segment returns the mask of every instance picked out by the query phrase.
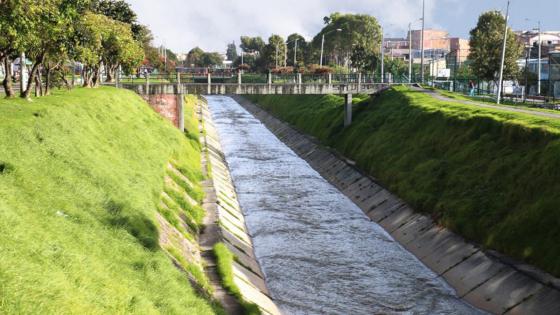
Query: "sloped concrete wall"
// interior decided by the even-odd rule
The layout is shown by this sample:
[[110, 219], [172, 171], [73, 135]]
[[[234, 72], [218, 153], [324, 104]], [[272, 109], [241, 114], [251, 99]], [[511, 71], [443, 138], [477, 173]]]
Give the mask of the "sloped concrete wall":
[[263, 314], [282, 314], [270, 296], [262, 271], [255, 257], [251, 237], [246, 227], [243, 213], [238, 202], [236, 193], [224, 155], [222, 151], [217, 132], [213, 124], [211, 115], [205, 102], [200, 102], [202, 119], [204, 123], [205, 135], [204, 144], [208, 153], [208, 160], [211, 166], [211, 174], [216, 197], [217, 215], [219, 222], [219, 232], [223, 242], [238, 259], [233, 265], [234, 281], [239, 288], [244, 299], [259, 306]]
[[272, 132], [325, 178], [359, 206], [370, 219], [378, 223], [402, 245], [456, 289], [458, 296], [477, 307], [495, 314], [560, 314], [560, 280], [530, 266], [512, 261], [493, 252], [486, 251], [434, 223], [430, 218], [417, 213], [404, 202], [379, 185], [374, 178], [369, 177], [353, 166], [351, 161], [326, 148], [322, 147], [312, 138], [302, 134], [240, 96], [233, 96], [237, 101], [263, 123]]

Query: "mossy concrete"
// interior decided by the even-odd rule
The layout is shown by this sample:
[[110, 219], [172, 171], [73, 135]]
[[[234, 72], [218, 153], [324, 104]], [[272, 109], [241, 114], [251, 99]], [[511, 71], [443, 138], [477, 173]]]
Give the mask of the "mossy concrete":
[[255, 256], [251, 236], [246, 227], [243, 212], [239, 204], [228, 166], [221, 148], [218, 134], [213, 124], [211, 115], [205, 101], [201, 100], [199, 104], [199, 113], [204, 129], [201, 141], [205, 152], [207, 161], [211, 166], [209, 177], [213, 199], [206, 211], [215, 211], [216, 231], [213, 231], [235, 256], [237, 261], [233, 263], [234, 282], [239, 289], [244, 300], [257, 305], [263, 314], [282, 314], [270, 296], [263, 273]]

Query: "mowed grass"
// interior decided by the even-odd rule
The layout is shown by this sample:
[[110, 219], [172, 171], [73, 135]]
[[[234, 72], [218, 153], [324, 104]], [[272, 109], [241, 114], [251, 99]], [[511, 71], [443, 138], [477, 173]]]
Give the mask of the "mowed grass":
[[79, 89], [67, 92], [57, 91], [53, 95], [28, 102], [23, 100], [0, 100], [0, 314], [210, 314], [215, 313], [210, 303], [196, 294], [184, 274], [176, 268], [158, 245], [158, 230], [155, 217], [168, 161], [172, 158], [180, 169], [191, 175], [193, 183], [200, 178], [200, 164], [198, 146], [154, 112], [137, 96], [131, 92], [109, 88]]
[[343, 98], [336, 96], [255, 96], [248, 97], [270, 112], [301, 130], [318, 138], [323, 144], [333, 147], [346, 156], [357, 161], [358, 166], [373, 176], [416, 209], [430, 215], [443, 225], [477, 243], [533, 264], [555, 275], [560, 276], [560, 164], [560, 120], [551, 119], [436, 100], [428, 95], [397, 86], [376, 98], [363, 101], [354, 106], [354, 123], [348, 128], [343, 128]]

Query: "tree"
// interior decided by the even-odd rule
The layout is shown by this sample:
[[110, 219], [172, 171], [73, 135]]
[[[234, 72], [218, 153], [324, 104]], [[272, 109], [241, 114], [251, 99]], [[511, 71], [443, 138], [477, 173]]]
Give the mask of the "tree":
[[223, 64], [223, 58], [221, 54], [216, 52], [212, 52], [208, 53], [204, 53], [202, 57], [201, 66], [206, 67], [218, 66]]
[[[332, 13], [328, 19], [324, 19], [326, 26], [313, 38], [313, 46], [320, 50], [322, 37], [325, 34], [324, 54], [338, 65], [344, 64], [350, 61], [350, 57], [353, 52], [352, 46], [360, 46], [368, 53], [380, 54], [381, 33], [381, 29], [375, 17], [362, 14], [350, 14]], [[338, 29], [342, 29], [339, 33]]]
[[[471, 66], [475, 75], [482, 79], [490, 81], [497, 81], [498, 73], [500, 69], [505, 22], [506, 23], [505, 19], [499, 11], [490, 11], [484, 13], [480, 16], [476, 27], [470, 31], [470, 52], [469, 59], [472, 61]], [[523, 48], [520, 42], [517, 41], [515, 35], [509, 27], [507, 29], [506, 52], [504, 66], [504, 78], [512, 78], [516, 76], [519, 70], [517, 63], [518, 58], [521, 56]]]
[[195, 47], [188, 52], [187, 57], [187, 61], [188, 65], [195, 66], [201, 66], [202, 62], [202, 59], [204, 55], [204, 51], [200, 48], [199, 47]]
[[366, 48], [360, 45], [354, 47], [351, 57], [351, 63], [353, 67], [361, 71], [374, 70], [378, 67], [378, 62], [379, 64], [380, 59], [377, 55], [370, 51], [367, 51]]
[[[310, 52], [309, 49], [311, 45], [308, 44], [303, 36], [299, 34], [296, 33], [289, 35], [286, 42], [291, 44], [287, 44], [287, 50], [288, 48], [287, 54], [288, 60], [287, 65], [292, 65], [290, 66], [298, 67], [298, 65], [305, 66], [308, 60]], [[293, 60], [295, 44], [294, 44], [297, 38], [297, 65], [293, 65]]]
[[227, 45], [227, 50], [226, 55], [228, 60], [233, 61], [235, 61], [237, 58], [238, 57], [237, 50], [235, 42], [232, 43]]
[[35, 82], [38, 71], [45, 60], [49, 55], [52, 57], [58, 55], [65, 56], [64, 51], [68, 49], [72, 37], [74, 33], [74, 26], [79, 18], [80, 13], [84, 8], [86, 1], [46, 0], [40, 2], [28, 0], [27, 5], [36, 6], [31, 9], [28, 7], [26, 13], [28, 17], [27, 23], [29, 28], [21, 47], [32, 62], [26, 89], [21, 92], [21, 97], [25, 99], [29, 97], [33, 82]]
[[108, 38], [108, 35], [103, 25], [108, 22], [109, 18], [103, 15], [91, 13], [87, 13], [83, 17], [77, 27], [77, 31], [79, 42], [76, 48], [76, 59], [81, 61], [84, 65], [83, 74], [85, 87], [92, 87], [97, 81], [103, 56], [103, 38]]
[[123, 0], [93, 0], [91, 4], [91, 11], [95, 13], [102, 14], [112, 19], [113, 20], [122, 22], [128, 24], [132, 24], [136, 22], [137, 18], [136, 13], [131, 9], [130, 5]]
[[281, 36], [277, 35], [271, 35], [268, 40], [268, 44], [262, 49], [262, 53], [260, 57], [261, 61], [257, 66], [261, 66], [262, 70], [276, 67], [276, 65], [285, 65], [286, 48], [286, 44], [284, 40]]
[[241, 44], [240, 46], [242, 50], [246, 53], [251, 53], [258, 52], [260, 53], [266, 45], [264, 41], [261, 37], [255, 37], [241, 36]]
[[115, 72], [119, 67], [123, 67], [127, 70], [135, 68], [140, 64], [144, 57], [144, 52], [139, 42], [134, 40], [130, 25], [125, 23], [113, 20], [108, 20], [105, 26], [105, 34], [107, 37], [102, 39], [103, 51], [102, 58], [107, 74], [106, 82], [112, 82], [115, 76]]
[[4, 68], [5, 76], [2, 84], [7, 97], [13, 97], [15, 94], [12, 88], [11, 63], [14, 58], [17, 58], [18, 53], [23, 50], [23, 46], [28, 33], [32, 31], [31, 23], [34, 16], [27, 14], [27, 10], [31, 8], [35, 10], [36, 6], [29, 7], [33, 4], [22, 1], [0, 1], [0, 35], [0, 62]]

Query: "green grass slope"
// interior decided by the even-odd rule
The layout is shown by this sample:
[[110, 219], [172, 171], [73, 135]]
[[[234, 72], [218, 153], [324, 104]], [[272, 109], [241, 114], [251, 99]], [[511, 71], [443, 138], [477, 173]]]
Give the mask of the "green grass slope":
[[376, 98], [359, 102], [354, 108], [354, 122], [349, 128], [343, 129], [343, 98], [336, 96], [253, 96], [248, 97], [276, 116], [292, 124], [302, 131], [315, 136], [324, 144], [333, 147], [346, 156], [355, 160], [358, 166], [373, 176], [416, 209], [429, 214], [439, 222], [469, 239], [535, 265], [555, 275], [560, 276], [560, 177], [560, 121], [436, 100], [425, 94], [397, 87]]
[[167, 163], [170, 159], [194, 181], [201, 179], [197, 142], [190, 140], [151, 110], [140, 98], [131, 92], [109, 88], [101, 88], [96, 90], [79, 89], [27, 102], [22, 100], [0, 100], [0, 313], [5, 314], [211, 314], [215, 311], [208, 301], [197, 295], [184, 274], [177, 269], [159, 246], [156, 213], [164, 183]]

